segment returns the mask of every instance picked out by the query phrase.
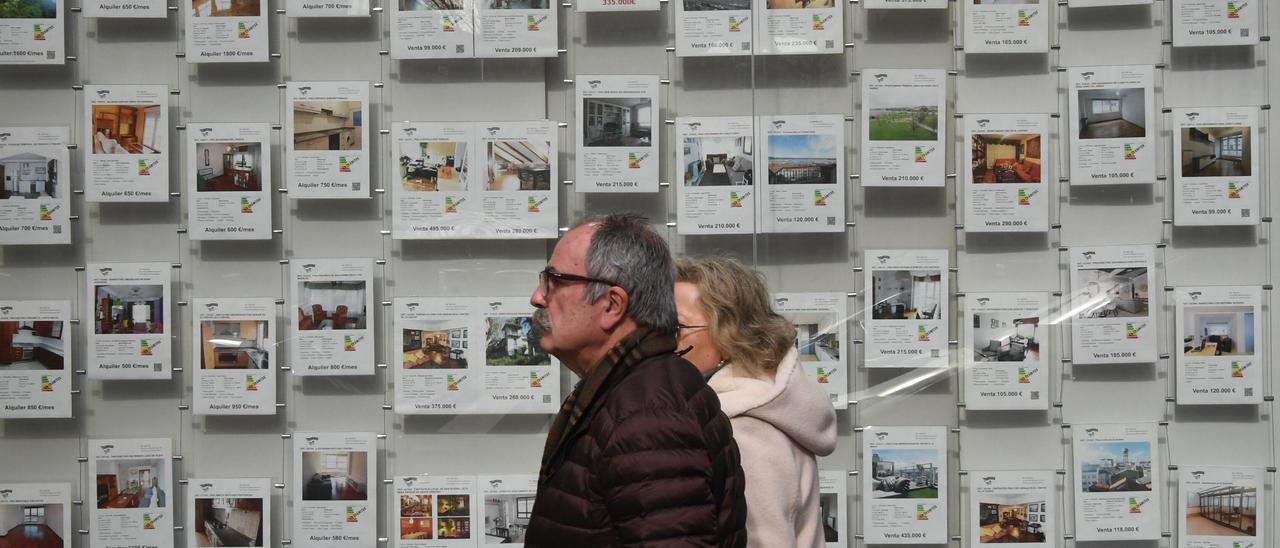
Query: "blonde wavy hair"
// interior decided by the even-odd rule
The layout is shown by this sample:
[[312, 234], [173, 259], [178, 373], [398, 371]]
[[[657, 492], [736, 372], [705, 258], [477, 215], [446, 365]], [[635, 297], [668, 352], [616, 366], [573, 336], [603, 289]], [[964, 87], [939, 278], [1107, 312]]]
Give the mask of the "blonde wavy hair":
[[691, 258], [681, 257], [676, 260], [676, 281], [693, 283], [699, 289], [699, 303], [706, 318], [710, 337], [726, 361], [732, 363], [737, 370], [748, 376], [773, 379], [778, 364], [795, 344], [796, 336], [795, 327], [790, 321], [773, 311], [763, 275], [735, 259], [726, 257]]

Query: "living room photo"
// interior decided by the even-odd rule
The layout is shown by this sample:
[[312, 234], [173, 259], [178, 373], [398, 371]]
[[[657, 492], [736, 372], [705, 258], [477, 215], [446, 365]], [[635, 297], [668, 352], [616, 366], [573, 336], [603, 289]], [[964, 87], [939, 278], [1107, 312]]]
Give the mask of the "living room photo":
[[1079, 90], [1078, 95], [1079, 139], [1124, 138], [1141, 138], [1146, 136], [1145, 89], [1140, 87], [1122, 88]]
[[1229, 127], [1190, 127], [1181, 129], [1181, 172], [1183, 177], [1247, 177], [1252, 175], [1252, 152], [1251, 132], [1249, 127]]
[[362, 501], [368, 499], [367, 487], [368, 453], [364, 451], [303, 451], [301, 473], [303, 501]]
[[260, 8], [260, 0], [192, 0], [192, 17], [254, 17], [262, 15]]
[[470, 330], [463, 321], [452, 320], [446, 321], [429, 321], [409, 322], [408, 326], [402, 329], [403, 343], [403, 369], [464, 369], [468, 367], [467, 353], [469, 344], [468, 335]]
[[459, 141], [443, 141], [441, 142], [401, 142], [399, 153], [399, 160], [402, 189], [406, 191], [466, 191], [465, 176], [468, 171], [468, 143]]
[[499, 140], [487, 142], [487, 181], [485, 190], [492, 191], [538, 190], [542, 191], [551, 190], [551, 176], [550, 161], [551, 143], [546, 141], [510, 140]]
[[164, 152], [159, 148], [166, 128], [160, 127], [161, 106], [157, 104], [132, 104], [128, 105], [92, 105], [93, 140], [93, 154], [158, 154]]
[[1149, 312], [1149, 294], [1147, 269], [1143, 267], [1132, 268], [1109, 268], [1081, 269], [1078, 274], [1082, 285], [1079, 290], [1081, 299], [1084, 304], [1079, 307], [1079, 319], [1114, 317], [1146, 317]]
[[1027, 133], [1025, 134], [973, 134], [971, 139], [972, 159], [972, 182], [977, 183], [1041, 183], [1041, 134]]
[[583, 123], [584, 147], [649, 147], [652, 142], [652, 100], [647, 97], [619, 97], [617, 98], [584, 98], [582, 106], [583, 110]]
[[1040, 361], [1039, 317], [1015, 317], [1017, 314], [996, 312], [972, 313], [972, 337], [973, 361], [978, 362], [992, 362], [1003, 361], [1022, 362], [1030, 358], [1034, 361]]
[[362, 280], [350, 281], [308, 281], [298, 282], [297, 298], [298, 330], [357, 330], [366, 328], [367, 316], [365, 307], [366, 299], [366, 282]]
[[1249, 356], [1255, 353], [1255, 312], [1251, 305], [1234, 306], [1188, 307], [1184, 310], [1182, 342], [1184, 356]]
[[683, 148], [683, 180], [686, 187], [751, 185], [753, 181], [753, 148], [752, 138], [748, 136], [725, 136], [723, 137], [689, 137], [684, 139]]
[[3, 183], [3, 187], [0, 191], [0, 199], [19, 199], [60, 198], [66, 191], [59, 186], [58, 176], [60, 167], [56, 158], [32, 152], [17, 152], [6, 156], [0, 156], [0, 179]]
[[978, 519], [980, 531], [979, 539], [980, 543], [1042, 543], [1047, 540], [1043, 531], [1050, 517], [1047, 513], [1047, 505], [1040, 495], [1010, 494], [1012, 495], [984, 495], [979, 502]]
[[64, 359], [64, 321], [2, 321], [0, 325], [0, 372], [9, 371], [28, 371], [61, 370], [65, 368]]
[[70, 546], [64, 539], [68, 532], [63, 530], [66, 508], [61, 504], [18, 504], [6, 503], [0, 505], [0, 548], [37, 548]]
[[163, 508], [168, 506], [169, 494], [163, 490], [168, 483], [163, 476], [164, 470], [162, 459], [139, 459], [101, 460], [97, 461], [96, 480], [97, 509], [150, 508]]
[[873, 272], [872, 305], [872, 320], [903, 320], [940, 319], [940, 310], [943, 289], [940, 270], [882, 270]]
[[164, 317], [163, 286], [158, 284], [145, 284], [141, 285], [95, 285], [95, 334], [149, 334], [164, 333]]
[[224, 192], [262, 191], [261, 143], [196, 143], [197, 166], [196, 171], [197, 192]]

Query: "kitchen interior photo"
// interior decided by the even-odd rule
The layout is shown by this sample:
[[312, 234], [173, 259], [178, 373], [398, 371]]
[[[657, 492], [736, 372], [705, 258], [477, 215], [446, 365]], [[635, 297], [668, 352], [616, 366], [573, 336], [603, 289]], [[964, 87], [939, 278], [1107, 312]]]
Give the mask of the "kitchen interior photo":
[[57, 178], [58, 172], [58, 163], [56, 159], [31, 152], [21, 152], [0, 159], [0, 181], [3, 181], [3, 187], [0, 191], [0, 199], [21, 198], [31, 199], [44, 197], [56, 198], [59, 191]]
[[64, 538], [68, 532], [64, 530], [65, 507], [61, 504], [10, 504], [0, 504], [0, 548], [61, 548], [70, 544], [64, 544]]
[[1255, 354], [1255, 316], [1253, 306], [1235, 306], [1189, 307], [1185, 310], [1183, 344], [1184, 356], [1239, 356]]
[[192, 0], [192, 17], [252, 17], [261, 15], [260, 4], [261, 0]]
[[293, 101], [293, 114], [294, 150], [318, 150], [341, 151], [360, 150], [362, 146], [362, 107], [360, 101]]
[[1251, 175], [1251, 148], [1249, 127], [1198, 127], [1200, 128], [1182, 128], [1181, 168], [1183, 177], [1246, 177]]
[[1018, 361], [1024, 361], [1030, 356], [1034, 362], [1040, 359], [1040, 343], [1038, 336], [1039, 317], [1009, 318], [1007, 314], [990, 312], [972, 314], [974, 362]]
[[468, 142], [410, 142], [401, 144], [399, 161], [401, 169], [402, 186], [405, 191], [465, 191], [464, 179], [468, 169]]
[[5, 321], [0, 323], [0, 371], [41, 370], [64, 370], [64, 346], [63, 337], [64, 321]]
[[163, 286], [158, 284], [152, 285], [100, 285], [95, 287], [95, 334], [152, 334], [164, 332]]
[[269, 365], [269, 341], [271, 337], [267, 330], [268, 321], [243, 320], [245, 321], [201, 321], [201, 339], [202, 343], [201, 362], [201, 369], [267, 369]]
[[93, 140], [93, 154], [157, 154], [162, 152], [159, 148], [162, 137], [167, 129], [159, 126], [161, 106], [156, 104], [138, 104], [134, 105], [96, 105], [92, 106]]
[[974, 134], [971, 141], [972, 155], [972, 174], [974, 183], [1041, 183], [1041, 134]]
[[585, 141], [585, 146], [591, 147], [620, 146], [632, 147], [651, 146], [652, 130], [651, 124], [652, 110], [651, 99], [646, 97], [631, 97], [629, 98], [584, 98], [582, 107]]
[[364, 451], [305, 451], [302, 455], [303, 500], [312, 501], [362, 500], [367, 500], [368, 472], [368, 453]]
[[485, 497], [485, 544], [518, 544], [523, 543], [531, 514], [535, 496], [531, 495], [490, 495]]
[[800, 321], [793, 321], [797, 336], [795, 344], [797, 348], [799, 361], [836, 361], [840, 359], [838, 338], [834, 332], [823, 332], [818, 322], [807, 323]]
[[1009, 495], [984, 495], [979, 504], [979, 525], [980, 543], [1043, 543], [1046, 539], [1043, 531], [1049, 518], [1045, 501], [1039, 498], [1039, 495], [1013, 494]]
[[365, 307], [365, 281], [305, 281], [300, 283], [298, 294], [298, 330], [344, 330], [365, 329], [367, 318]]
[[1082, 285], [1081, 298], [1087, 303], [1078, 316], [1082, 319], [1108, 317], [1144, 317], [1148, 315], [1149, 302], [1147, 269], [1143, 267], [1125, 268], [1082, 269], [1079, 273]]
[[683, 143], [684, 183], [687, 187], [704, 186], [750, 185], [753, 179], [752, 137], [740, 136], [738, 137], [704, 137], [686, 138]]
[[195, 500], [194, 521], [196, 528], [195, 535], [198, 547], [264, 547], [263, 530], [263, 498], [195, 498]]
[[550, 143], [545, 141], [508, 140], [488, 142], [488, 185], [486, 190], [494, 191], [513, 190], [550, 190], [551, 186], [549, 161]]
[[197, 192], [215, 191], [261, 191], [261, 143], [198, 143], [196, 147], [197, 167]]

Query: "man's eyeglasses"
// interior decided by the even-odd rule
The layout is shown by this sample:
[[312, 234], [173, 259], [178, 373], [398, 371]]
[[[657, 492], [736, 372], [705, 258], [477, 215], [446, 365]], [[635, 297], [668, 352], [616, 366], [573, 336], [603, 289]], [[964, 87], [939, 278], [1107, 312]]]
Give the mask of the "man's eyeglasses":
[[618, 283], [598, 278], [559, 272], [551, 269], [551, 267], [547, 267], [539, 272], [539, 291], [544, 298], [548, 296], [551, 288], [551, 280], [555, 279], [555, 283], [598, 283], [610, 286], [621, 287]]
[[681, 330], [695, 329], [702, 328], [706, 328], [710, 326], [706, 325], [687, 325], [679, 323], [677, 325], [677, 334]]

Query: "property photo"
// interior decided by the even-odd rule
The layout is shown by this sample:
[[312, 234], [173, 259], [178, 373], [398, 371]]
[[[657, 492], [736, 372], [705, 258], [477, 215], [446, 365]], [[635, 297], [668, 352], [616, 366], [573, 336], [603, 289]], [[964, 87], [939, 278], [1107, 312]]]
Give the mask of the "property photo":
[[196, 525], [195, 537], [197, 547], [264, 547], [263, 522], [263, 508], [264, 500], [260, 498], [205, 498], [196, 496], [195, 500], [194, 521]]
[[523, 544], [535, 498], [532, 494], [524, 495], [509, 494], [511, 495], [489, 495], [485, 497], [485, 529], [484, 544]]
[[440, 539], [471, 539], [471, 522], [470, 518], [438, 518], [438, 524], [437, 537]]
[[305, 451], [302, 455], [302, 467], [301, 474], [303, 501], [359, 501], [368, 500], [367, 487], [368, 453], [364, 451]]
[[196, 171], [197, 192], [238, 192], [262, 190], [262, 145], [258, 143], [196, 143], [197, 166]]
[[1081, 492], [1151, 491], [1152, 473], [1151, 450], [1149, 442], [1101, 442], [1086, 444], [1075, 457], [1080, 464]]
[[834, 7], [834, 0], [767, 0], [767, 9], [796, 9], [819, 8], [829, 8]]
[[252, 17], [261, 15], [260, 0], [192, 0], [192, 17]]
[[167, 128], [160, 127], [161, 104], [127, 104], [125, 105], [92, 105], [93, 154], [157, 154], [165, 152], [159, 149]]
[[1040, 341], [1038, 337], [1039, 317], [1019, 317], [1015, 314], [1007, 312], [972, 313], [972, 337], [973, 361], [978, 362], [996, 362], [1001, 361], [1022, 362], [1029, 358], [1033, 361], [1040, 361]]
[[870, 480], [874, 498], [901, 498], [934, 499], [938, 498], [938, 489], [939, 473], [936, 464], [939, 460], [938, 450], [932, 448], [916, 449], [872, 448], [873, 476]]
[[533, 328], [531, 316], [495, 316], [486, 318], [486, 366], [543, 366], [550, 365], [550, 356], [542, 350], [540, 343], [541, 334]]
[[471, 509], [470, 499], [470, 495], [464, 494], [442, 494], [437, 496], [437, 504], [436, 515], [442, 517], [469, 517]]
[[400, 495], [400, 508], [399, 517], [411, 517], [432, 516], [432, 495]]
[[403, 343], [403, 368], [408, 369], [465, 369], [468, 365], [467, 357], [469, 328], [465, 324], [465, 320], [431, 321], [410, 322], [411, 326], [402, 329]]
[[159, 284], [141, 284], [139, 285], [96, 285], [94, 298], [95, 318], [94, 324], [95, 334], [156, 334], [165, 332], [163, 293], [163, 286]]
[[1186, 529], [1188, 535], [1207, 536], [1252, 537], [1256, 535], [1257, 527], [1257, 508], [1258, 496], [1256, 488], [1231, 485], [1223, 485], [1186, 493], [1187, 500]]
[[713, 11], [736, 10], [751, 10], [751, 0], [683, 0], [684, 11]]
[[873, 302], [872, 318], [876, 320], [901, 320], [940, 319], [943, 289], [940, 270], [882, 270], [873, 272], [873, 286], [872, 290]]
[[893, 87], [871, 91], [869, 99], [869, 141], [937, 141], [939, 128], [938, 111], [941, 91], [936, 88]]
[[1252, 306], [1245, 305], [1244, 306], [1185, 307], [1184, 314], [1183, 353], [1188, 356], [1250, 356], [1254, 354], [1255, 344], [1255, 312]]
[[20, 199], [61, 198], [66, 191], [60, 187], [58, 180], [59, 166], [55, 158], [31, 152], [19, 152], [5, 156], [0, 156], [0, 179], [3, 183], [3, 187], [0, 191], [0, 200]]
[[972, 179], [974, 183], [1015, 183], [1024, 184], [1041, 182], [1041, 134], [1028, 133], [1026, 134], [973, 134], [971, 139], [972, 161]]
[[1078, 95], [1079, 139], [1124, 138], [1145, 138], [1146, 130], [1144, 87], [1079, 90]]
[[366, 282], [362, 280], [352, 281], [307, 281], [299, 282], [297, 298], [298, 330], [352, 330], [367, 329], [366, 299]]
[[0, 0], [0, 19], [52, 19], [57, 17], [56, 0]]
[[167, 485], [167, 478], [163, 477], [164, 469], [162, 458], [142, 459], [98, 460], [96, 473], [96, 505], [98, 509], [155, 508], [167, 508], [169, 495], [161, 486]]
[[0, 548], [61, 548], [72, 545], [66, 539], [69, 532], [63, 529], [66, 510], [63, 504], [0, 504]]
[[833, 319], [824, 314], [813, 314], [787, 314], [788, 318], [793, 324], [796, 330], [796, 339], [795, 343], [800, 361], [840, 361], [840, 344], [836, 331], [837, 327]]
[[269, 368], [269, 356], [271, 349], [271, 335], [268, 330], [268, 322], [264, 320], [244, 320], [240, 321], [204, 321], [200, 323], [201, 369], [255, 369], [264, 370]]
[[685, 187], [751, 185], [753, 181], [753, 139], [747, 136], [738, 137], [692, 137], [684, 139], [682, 160], [683, 166], [683, 179]]
[[612, 97], [608, 98], [583, 98], [584, 147], [647, 147], [652, 145], [652, 100], [648, 97]]
[[1085, 303], [1077, 316], [1081, 319], [1111, 317], [1146, 317], [1149, 312], [1148, 276], [1146, 267], [1133, 267], [1131, 268], [1114, 268], [1080, 269], [1079, 274], [1082, 285], [1080, 289], [1080, 299]]
[[400, 517], [400, 540], [432, 540], [434, 531], [432, 517]]
[[547, 191], [552, 187], [550, 163], [551, 145], [549, 141], [505, 140], [488, 141], [486, 150], [487, 165], [486, 190], [493, 191], [536, 190]]
[[362, 146], [362, 108], [361, 101], [317, 101], [295, 100], [293, 104], [293, 129], [294, 149], [316, 151], [343, 151], [360, 150]]
[[992, 543], [1043, 543], [1047, 540], [1043, 530], [1048, 519], [1045, 501], [1037, 495], [1009, 494], [1011, 495], [985, 495], [979, 502], [979, 542], [983, 544]]
[[444, 141], [446, 142], [404, 142], [400, 144], [399, 160], [402, 189], [406, 191], [467, 191], [464, 181], [469, 168], [467, 142]]
[[819, 508], [820, 520], [823, 530], [824, 540], [828, 543], [836, 543], [841, 542], [839, 535], [839, 525], [841, 508], [839, 498], [836, 493], [821, 493], [819, 500]]
[[1251, 176], [1251, 132], [1249, 127], [1198, 127], [1181, 129], [1181, 172], [1183, 177], [1244, 177]]
[[62, 321], [2, 321], [0, 325], [0, 372], [9, 371], [30, 371], [61, 370], [65, 368], [63, 331], [66, 327]]
[[398, 0], [399, 7], [400, 11], [418, 11], [441, 10], [460, 10], [464, 9], [464, 4], [463, 0]]
[[836, 179], [838, 158], [841, 151], [837, 150], [837, 135], [768, 135], [768, 184], [839, 184]]
[[550, 5], [550, 0], [487, 0], [488, 5], [488, 9], [549, 9]]

